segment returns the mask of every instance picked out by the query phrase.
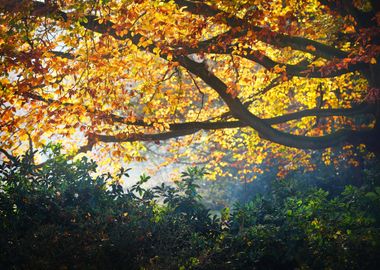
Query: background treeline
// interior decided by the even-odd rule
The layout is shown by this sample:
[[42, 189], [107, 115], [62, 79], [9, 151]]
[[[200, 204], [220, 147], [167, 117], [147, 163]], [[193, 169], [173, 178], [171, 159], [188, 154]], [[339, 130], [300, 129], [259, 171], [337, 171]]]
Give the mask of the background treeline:
[[[296, 173], [281, 181], [267, 177], [244, 186], [246, 190], [258, 190], [235, 204], [230, 208], [223, 208], [218, 215], [212, 215], [199, 194], [199, 185], [205, 172], [198, 168], [190, 168], [182, 174], [182, 180], [174, 186], [163, 185], [152, 188], [143, 187], [150, 177], [143, 175], [138, 183], [125, 191], [115, 177], [106, 174], [95, 176], [96, 164], [84, 158], [76, 162], [68, 161], [61, 155], [59, 146], [51, 146], [44, 151], [48, 158], [43, 168], [34, 168], [29, 153], [12, 162], [2, 163], [0, 169], [0, 269], [7, 269], [323, 269], [377, 269], [380, 264], [380, 170], [375, 161], [362, 170], [359, 182], [356, 174], [331, 175], [331, 179], [318, 171], [329, 171], [320, 165], [310, 178], [307, 174]], [[128, 177], [128, 170], [122, 170], [118, 177]]]

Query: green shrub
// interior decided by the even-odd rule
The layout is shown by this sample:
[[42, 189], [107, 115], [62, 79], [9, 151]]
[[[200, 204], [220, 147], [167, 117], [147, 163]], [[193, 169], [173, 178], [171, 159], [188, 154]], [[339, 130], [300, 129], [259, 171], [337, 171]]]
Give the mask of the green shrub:
[[[379, 175], [375, 169], [369, 171], [366, 182], [360, 187], [346, 185], [343, 191], [333, 193], [316, 185], [307, 186], [304, 179], [298, 177], [269, 183], [265, 191], [255, 195], [248, 203], [237, 204], [231, 209], [225, 208], [218, 217], [212, 216], [199, 195], [197, 183], [205, 173], [202, 169], [190, 168], [182, 174], [182, 179], [175, 186], [161, 185], [150, 189], [143, 186], [150, 178], [143, 175], [137, 183], [125, 191], [109, 173], [95, 176], [96, 164], [84, 158], [74, 162], [66, 160], [61, 154], [58, 146], [51, 146], [46, 150], [47, 160], [41, 168], [34, 167], [28, 155], [18, 158], [16, 162], [2, 163], [0, 167], [0, 269], [7, 269], [313, 269], [375, 269], [380, 263], [379, 255], [380, 245], [380, 191], [376, 179]], [[128, 176], [128, 170], [121, 170], [118, 177]]]

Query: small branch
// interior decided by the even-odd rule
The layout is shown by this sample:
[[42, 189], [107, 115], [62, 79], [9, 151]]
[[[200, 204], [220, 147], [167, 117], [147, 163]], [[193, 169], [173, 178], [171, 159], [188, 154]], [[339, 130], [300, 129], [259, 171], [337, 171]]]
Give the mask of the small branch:
[[0, 152], [4, 154], [10, 161], [17, 165], [18, 163], [19, 165], [19, 162], [16, 157], [15, 157], [7, 152], [7, 151], [2, 148], [0, 148]]
[[235, 62], [235, 58], [234, 60], [233, 54], [230, 54], [231, 59], [233, 68], [234, 68], [235, 76], [235, 83], [237, 84], [240, 78], [240, 76], [237, 65]]
[[31, 163], [34, 167], [35, 164], [34, 161], [34, 157], [33, 142], [30, 134], [28, 133], [27, 133], [29, 145], [28, 155], [31, 161]]
[[200, 114], [204, 106], [204, 99], [205, 95], [203, 91], [200, 88], [195, 79], [189, 71], [187, 71], [187, 72], [192, 80], [198, 91], [201, 95], [202, 96], [201, 101], [201, 107], [198, 113], [195, 121], [198, 121]]

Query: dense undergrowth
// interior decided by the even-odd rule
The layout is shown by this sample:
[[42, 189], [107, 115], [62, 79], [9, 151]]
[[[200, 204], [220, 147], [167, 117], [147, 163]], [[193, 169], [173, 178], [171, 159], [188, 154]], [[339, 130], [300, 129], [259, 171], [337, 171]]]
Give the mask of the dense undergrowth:
[[[67, 161], [59, 152], [59, 148], [53, 147], [48, 152], [50, 156], [43, 168], [33, 169], [28, 155], [19, 158], [17, 162], [1, 164], [0, 172], [0, 269], [7, 269], [375, 269], [380, 263], [380, 170], [375, 168], [368, 170], [360, 186], [346, 185], [339, 191], [332, 191], [318, 184], [308, 185], [307, 175], [290, 178], [280, 181], [273, 179], [265, 192], [257, 193], [245, 203], [223, 209], [219, 215], [211, 215], [199, 196], [197, 183], [204, 173], [202, 169], [190, 168], [182, 174], [182, 180], [174, 186], [163, 185], [152, 188], [144, 188], [144, 184], [150, 177], [142, 176], [137, 184], [125, 191], [111, 175], [92, 176], [96, 169], [96, 164], [84, 158], [75, 162]], [[119, 176], [128, 176], [128, 171], [122, 170]]]

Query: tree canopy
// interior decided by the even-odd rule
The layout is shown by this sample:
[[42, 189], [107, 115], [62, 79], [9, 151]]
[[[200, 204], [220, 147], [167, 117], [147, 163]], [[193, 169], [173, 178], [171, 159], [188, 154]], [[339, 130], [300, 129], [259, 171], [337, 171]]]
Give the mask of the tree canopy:
[[[1, 1], [1, 21], [0, 42], [2, 75], [0, 103], [1, 151], [10, 158], [18, 152], [19, 142], [33, 142], [35, 147], [40, 147], [48, 139], [64, 140], [67, 153], [75, 154], [96, 149], [96, 153], [110, 153], [112, 157], [128, 160], [141, 160], [149, 149], [147, 142], [156, 143], [167, 139], [168, 162], [190, 156], [191, 146], [198, 151], [191, 157], [198, 162], [206, 162], [223, 167], [226, 160], [240, 171], [261, 169], [252, 166], [280, 156], [290, 168], [302, 164], [308, 166], [312, 150], [338, 146], [345, 148], [347, 161], [356, 162], [350, 156], [356, 146], [379, 153], [379, 110], [378, 101], [380, 84], [379, 43], [380, 1], [358, 0], [321, 1], [313, 0], [216, 0], [202, 1], [180, 0], [154, 0], [28, 1]], [[330, 161], [328, 149], [325, 153], [326, 162]]]

